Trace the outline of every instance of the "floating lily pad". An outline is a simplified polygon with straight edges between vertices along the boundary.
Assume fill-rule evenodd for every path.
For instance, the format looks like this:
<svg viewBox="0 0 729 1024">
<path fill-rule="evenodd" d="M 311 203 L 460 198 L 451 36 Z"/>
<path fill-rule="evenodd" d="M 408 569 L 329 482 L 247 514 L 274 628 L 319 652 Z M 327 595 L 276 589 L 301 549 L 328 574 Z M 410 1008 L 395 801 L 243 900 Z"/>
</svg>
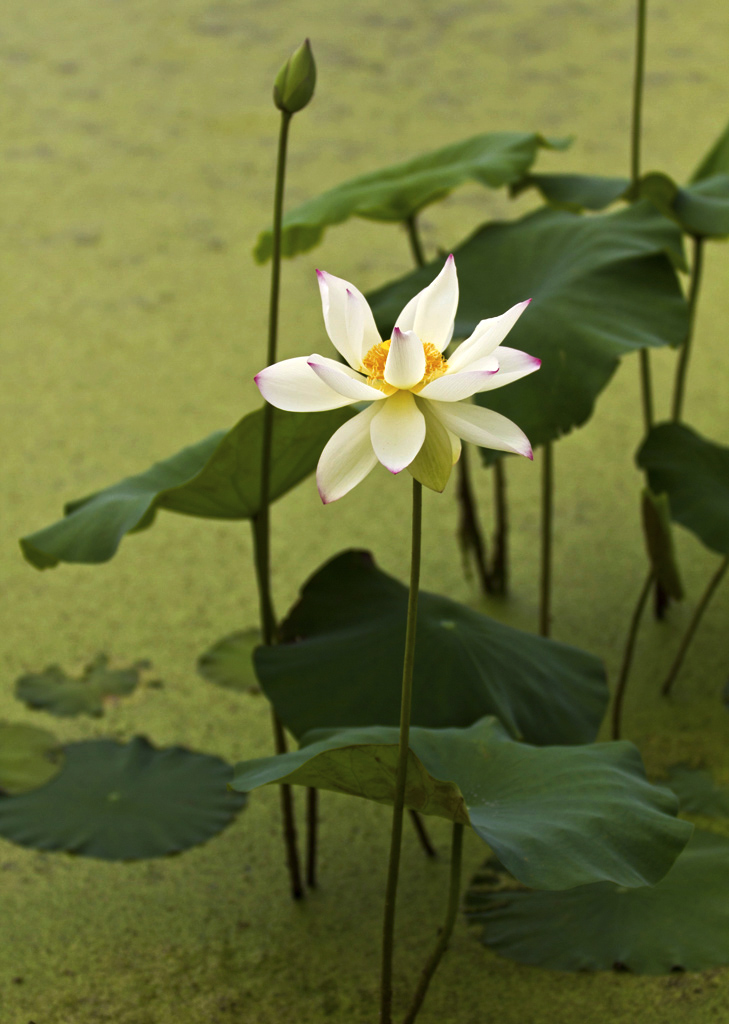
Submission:
<svg viewBox="0 0 729 1024">
<path fill-rule="evenodd" d="M 664 423 L 653 427 L 637 454 L 638 465 L 646 471 L 651 488 L 655 493 L 667 493 L 672 519 L 690 530 L 710 549 L 729 556 L 729 448 L 703 438 L 689 427 L 676 423 Z"/>
<path fill-rule="evenodd" d="M 474 400 L 512 419 L 523 429 L 534 446 L 556 439 L 589 419 L 597 398 L 616 370 L 621 357 L 644 348 L 683 344 L 688 328 L 688 308 L 673 265 L 683 265 L 681 231 L 646 201 L 614 213 L 589 217 L 546 208 L 515 222 L 487 224 L 454 252 L 461 289 L 454 337 L 467 337 L 482 319 L 500 314 L 519 301 L 532 297 L 532 304 L 509 334 L 507 345 L 529 352 L 543 360 L 540 370 L 510 386 L 476 395 Z M 384 338 L 408 299 L 431 281 L 441 267 L 437 261 L 368 296 Z M 500 454 L 481 448 L 483 461 L 493 462 Z"/>
<path fill-rule="evenodd" d="M 177 747 L 156 750 L 144 737 L 137 737 L 123 746 L 109 739 L 72 743 L 65 747 L 66 760 L 62 770 L 44 786 L 22 795 L 0 798 L 0 835 L 18 844 L 42 850 L 56 850 L 109 860 L 128 860 L 157 857 L 178 852 L 207 841 L 227 826 L 246 802 L 244 795 L 227 790 L 232 773 L 230 766 L 218 758 Z"/>
<path fill-rule="evenodd" d="M 99 717 L 103 715 L 107 703 L 111 699 L 130 695 L 138 685 L 141 669 L 148 666 L 148 662 L 139 662 L 131 667 L 123 669 L 108 669 L 108 657 L 102 653 L 95 658 L 78 678 L 70 677 L 57 665 L 51 665 L 41 672 L 25 674 L 16 681 L 15 697 L 34 710 L 43 710 L 59 717 L 71 717 L 83 714 Z"/>
<path fill-rule="evenodd" d="M 253 651 L 261 642 L 260 629 L 249 629 L 236 632 L 218 641 L 207 651 L 198 658 L 197 667 L 199 674 L 207 680 L 225 688 L 243 692 L 259 691 L 253 664 Z"/>
<path fill-rule="evenodd" d="M 46 730 L 23 724 L 5 723 L 0 722 L 0 796 L 20 794 L 42 786 L 57 774 L 63 766 L 64 758 L 62 747 L 54 735 Z"/>
<path fill-rule="evenodd" d="M 665 878 L 653 887 L 629 888 L 604 882 L 558 892 L 490 891 L 494 872 L 487 870 L 484 889 L 484 876 L 476 875 L 466 896 L 466 917 L 480 928 L 483 943 L 504 956 L 522 963 L 566 971 L 625 969 L 641 974 L 659 974 L 677 970 L 698 971 L 729 963 L 729 839 L 697 830 Z"/>
<path fill-rule="evenodd" d="M 65 506 L 65 518 L 19 541 L 25 558 L 38 569 L 53 568 L 60 562 L 101 563 L 112 558 L 124 536 L 150 527 L 159 508 L 201 518 L 232 520 L 252 518 L 259 510 L 263 408 L 246 416 L 228 433 L 220 431 L 135 476 Z M 353 414 L 349 408 L 306 414 L 275 411 L 270 492 L 271 501 L 283 495 L 313 471 L 328 437 Z"/>
<path fill-rule="evenodd" d="M 405 803 L 419 812 L 470 825 L 521 882 L 539 888 L 558 889 L 606 878 L 627 886 L 651 884 L 663 877 L 689 838 L 693 827 L 675 818 L 677 801 L 673 793 L 647 783 L 638 751 L 631 743 L 622 742 L 563 747 L 532 747 L 511 739 L 497 720 L 486 717 L 467 729 L 411 729 Z M 237 764 L 231 786 L 242 793 L 270 783 L 287 783 L 331 790 L 384 803 L 392 803 L 395 783 L 399 731 L 393 728 L 377 727 L 337 731 L 315 730 L 303 737 L 299 751 Z"/>
<path fill-rule="evenodd" d="M 718 785 L 708 771 L 690 768 L 688 765 L 678 764 L 669 768 L 666 783 L 679 798 L 680 811 L 684 813 L 702 815 L 708 817 L 729 817 L 729 788 Z"/>
<path fill-rule="evenodd" d="M 412 723 L 427 727 L 467 726 L 487 714 L 495 714 L 513 734 L 536 744 L 581 743 L 595 739 L 609 699 L 604 667 L 599 658 L 575 648 L 509 627 L 442 596 L 420 592 L 412 710 Z M 311 728 L 399 724 L 402 667 L 409 588 L 381 571 L 367 551 L 347 551 L 333 558 L 304 585 L 300 599 L 281 626 L 281 644 L 257 648 L 254 657 L 257 674 L 264 692 L 289 730 L 299 738 Z"/>
<path fill-rule="evenodd" d="M 405 220 L 467 181 L 473 180 L 495 189 L 516 180 L 532 165 L 540 148 L 565 149 L 570 143 L 569 139 L 548 139 L 538 134 L 518 132 L 494 132 L 482 134 L 419 156 L 405 162 L 354 178 L 287 212 L 283 220 L 282 251 L 285 257 L 310 250 L 320 242 L 326 227 L 356 216 L 371 220 L 397 222 Z M 272 251 L 271 230 L 261 233 L 254 252 L 255 259 L 261 264 L 270 258 Z"/>
</svg>

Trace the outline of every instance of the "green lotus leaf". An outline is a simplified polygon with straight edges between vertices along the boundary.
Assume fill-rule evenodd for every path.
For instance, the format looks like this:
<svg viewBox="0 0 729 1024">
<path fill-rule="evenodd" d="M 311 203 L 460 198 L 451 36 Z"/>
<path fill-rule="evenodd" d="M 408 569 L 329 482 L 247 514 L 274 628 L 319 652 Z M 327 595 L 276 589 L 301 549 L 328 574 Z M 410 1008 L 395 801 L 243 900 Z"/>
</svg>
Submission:
<svg viewBox="0 0 729 1024">
<path fill-rule="evenodd" d="M 675 818 L 676 796 L 647 782 L 637 748 L 626 742 L 564 747 L 534 747 L 512 740 L 494 718 L 485 718 L 466 729 L 411 729 L 405 805 L 423 813 L 470 825 L 520 881 L 536 888 L 557 889 L 608 879 L 627 886 L 653 884 L 665 874 L 687 842 L 693 827 Z M 381 727 L 337 731 L 315 730 L 305 736 L 299 751 L 236 764 L 231 787 L 245 793 L 262 785 L 282 782 L 335 791 L 389 804 L 393 801 L 398 745 L 398 729 Z"/>
<path fill-rule="evenodd" d="M 682 344 L 688 330 L 688 308 L 673 265 L 683 260 L 681 233 L 646 200 L 611 214 L 587 216 L 546 208 L 515 222 L 487 224 L 455 251 L 461 291 L 454 336 L 465 339 L 483 318 L 500 314 L 518 302 L 530 297 L 534 300 L 507 337 L 508 346 L 526 351 L 542 359 L 541 369 L 510 386 L 476 395 L 476 401 L 512 419 L 523 429 L 534 446 L 556 439 L 589 419 L 597 397 L 612 377 L 622 356 L 643 348 Z M 386 338 L 405 302 L 435 277 L 442 261 L 437 261 L 369 295 L 378 325 Z M 483 460 L 491 462 L 501 455 L 482 448 Z"/>
<path fill-rule="evenodd" d="M 700 163 L 691 178 L 692 183 L 707 179 L 719 174 L 729 174 L 729 122 L 710 150 Z"/>
<path fill-rule="evenodd" d="M 601 660 L 575 648 L 509 627 L 442 596 L 421 592 L 419 600 L 412 715 L 413 724 L 428 727 L 467 726 L 485 715 L 495 714 L 512 734 L 536 744 L 582 743 L 594 740 L 606 709 L 609 693 Z M 347 551 L 330 560 L 304 585 L 300 599 L 281 626 L 281 644 L 257 648 L 254 656 L 257 675 L 264 691 L 287 728 L 298 738 L 312 728 L 399 725 L 401 684 L 408 588 L 379 569 L 367 551 Z"/>
<path fill-rule="evenodd" d="M 482 943 L 500 954 L 518 962 L 562 971 L 627 970 L 640 974 L 656 974 L 679 970 L 699 971 L 729 963 L 729 839 L 697 830 L 666 876 L 653 887 L 630 888 L 605 882 L 577 887 L 564 892 L 526 892 L 500 888 L 493 892 L 494 881 L 504 884 L 492 864 L 475 877 L 467 893 L 465 903 L 467 920 L 481 928 Z"/>
<path fill-rule="evenodd" d="M 637 462 L 647 473 L 650 486 L 655 493 L 667 493 L 672 519 L 690 530 L 709 548 L 724 555 L 729 555 L 729 448 L 703 438 L 689 427 L 676 423 L 662 423 L 653 427 L 637 454 Z"/>
<path fill-rule="evenodd" d="M 198 658 L 197 667 L 199 673 L 203 678 L 224 688 L 242 692 L 259 691 L 252 658 L 254 649 L 261 643 L 260 629 L 249 629 L 244 631 L 238 631 L 219 640 Z"/>
<path fill-rule="evenodd" d="M 653 202 L 662 213 L 676 221 L 684 232 L 697 236 L 720 238 L 729 235 L 729 173 L 720 173 L 680 187 L 667 175 L 656 172 L 643 177 L 639 183 L 638 195 Z"/>
<path fill-rule="evenodd" d="M 585 210 L 600 211 L 611 205 L 619 199 L 624 198 L 630 187 L 630 179 L 621 177 L 610 177 L 569 173 L 535 174 L 529 173 L 509 188 L 514 197 L 529 188 L 536 188 L 549 204 L 557 208 L 578 212 Z"/>
<path fill-rule="evenodd" d="M 147 663 L 141 662 L 127 669 L 108 669 L 108 657 L 100 653 L 85 669 L 79 678 L 70 677 L 57 665 L 51 665 L 41 672 L 25 674 L 16 680 L 15 696 L 29 707 L 38 710 L 44 710 L 59 717 L 70 717 L 82 714 L 98 717 L 104 714 L 105 703 L 108 699 L 130 695 L 137 687 L 141 670 Z"/>
<path fill-rule="evenodd" d="M 0 796 L 20 794 L 44 785 L 60 771 L 64 762 L 63 750 L 57 738 L 46 730 L 25 724 L 0 722 Z"/>
<path fill-rule="evenodd" d="M 699 769 L 693 769 L 683 763 L 669 767 L 665 783 L 678 797 L 681 812 L 690 815 L 701 815 L 707 817 L 729 818 L 729 788 L 716 784 L 710 772 Z"/>
<path fill-rule="evenodd" d="M 125 535 L 150 527 L 159 509 L 202 518 L 236 520 L 254 517 L 259 509 L 263 408 L 245 416 L 229 433 L 220 431 L 133 477 L 65 506 L 65 518 L 19 541 L 25 558 L 38 569 L 53 568 L 60 562 L 100 563 L 112 559 Z M 313 471 L 324 446 L 333 432 L 353 414 L 348 408 L 303 415 L 275 410 L 270 499 L 281 497 Z"/>
<path fill-rule="evenodd" d="M 509 132 L 494 132 L 482 134 L 419 156 L 408 161 L 351 179 L 288 212 L 283 219 L 282 253 L 289 257 L 312 249 L 320 242 L 326 227 L 356 216 L 371 220 L 397 222 L 405 220 L 467 181 L 472 180 L 496 189 L 519 179 L 533 163 L 540 148 L 565 149 L 570 143 L 569 139 L 549 139 L 537 133 Z M 272 251 L 272 236 L 269 229 L 260 235 L 253 254 L 257 262 L 263 263 L 270 259 Z"/>
<path fill-rule="evenodd" d="M 0 835 L 19 845 L 45 850 L 61 850 L 85 856 L 111 860 L 130 860 L 156 857 L 179 852 L 210 839 L 225 828 L 246 803 L 245 796 L 227 790 L 232 768 L 221 759 L 176 747 L 156 750 L 144 737 L 136 737 L 124 746 L 107 739 L 67 744 L 65 766 L 48 784 L 21 795 L 0 798 Z"/>
</svg>

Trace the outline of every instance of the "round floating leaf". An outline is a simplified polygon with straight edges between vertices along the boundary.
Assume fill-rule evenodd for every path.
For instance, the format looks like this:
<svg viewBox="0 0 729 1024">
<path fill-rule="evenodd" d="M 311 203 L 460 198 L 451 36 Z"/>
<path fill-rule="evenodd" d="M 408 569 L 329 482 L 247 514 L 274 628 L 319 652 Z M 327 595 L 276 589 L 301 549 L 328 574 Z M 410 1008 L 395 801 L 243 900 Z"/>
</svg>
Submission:
<svg viewBox="0 0 729 1024">
<path fill-rule="evenodd" d="M 395 222 L 404 221 L 428 205 L 443 198 L 453 189 L 471 179 L 492 188 L 497 188 L 516 180 L 532 165 L 541 147 L 564 149 L 571 143 L 569 139 L 553 140 L 534 133 L 510 132 L 495 132 L 480 135 L 427 153 L 405 162 L 352 179 L 288 212 L 283 219 L 282 253 L 287 257 L 310 250 L 319 243 L 326 227 L 357 216 L 372 220 Z M 256 261 L 262 264 L 272 256 L 272 236 L 270 230 L 260 234 L 254 253 Z"/>
<path fill-rule="evenodd" d="M 678 802 L 673 794 L 647 783 L 638 751 L 631 743 L 621 742 L 565 747 L 532 747 L 511 739 L 495 719 L 486 717 L 467 729 L 411 729 L 405 804 L 418 811 L 470 825 L 518 879 L 537 888 L 558 889 L 606 878 L 627 886 L 651 884 L 664 875 L 689 838 L 693 827 L 674 818 Z M 299 751 L 235 765 L 232 787 L 245 793 L 262 785 L 281 782 L 331 790 L 384 803 L 393 802 L 398 745 L 398 729 L 373 727 L 338 731 L 315 730 L 305 736 Z"/>
<path fill-rule="evenodd" d="M 535 446 L 556 439 L 588 420 L 597 397 L 609 381 L 623 355 L 648 347 L 682 344 L 688 329 L 687 305 L 672 264 L 683 261 L 680 231 L 648 202 L 640 202 L 615 213 L 588 217 L 546 208 L 515 222 L 490 224 L 482 228 L 455 251 L 461 291 L 454 336 L 466 338 L 483 318 L 494 316 L 529 296 L 534 301 L 507 337 L 508 346 L 529 352 L 543 360 L 540 370 L 513 385 L 476 395 L 476 401 L 516 421 Z M 440 260 L 368 296 L 385 338 L 406 302 L 436 276 Z M 484 461 L 491 462 L 500 454 L 481 449 Z"/>
<path fill-rule="evenodd" d="M 48 666 L 43 672 L 26 674 L 16 681 L 15 696 L 29 707 L 38 710 L 44 710 L 59 717 L 70 717 L 85 714 L 98 717 L 103 715 L 106 702 L 111 698 L 131 695 L 138 684 L 141 667 L 147 667 L 146 661 L 139 663 L 129 668 L 109 670 L 107 655 L 99 654 L 86 668 L 79 678 L 68 677 L 58 665 Z"/>
<path fill-rule="evenodd" d="M 680 809 L 682 813 L 701 815 L 709 817 L 729 817 L 729 789 L 717 785 L 709 772 L 692 768 L 683 764 L 678 764 L 669 768 L 666 783 L 679 798 Z"/>
<path fill-rule="evenodd" d="M 65 747 L 66 761 L 62 771 L 43 787 L 24 794 L 0 799 L 0 835 L 18 844 L 44 850 L 58 850 L 109 860 L 128 860 L 156 857 L 179 852 L 209 839 L 226 827 L 245 803 L 245 797 L 226 789 L 232 775 L 231 767 L 218 758 L 177 747 L 157 750 L 144 737 L 136 737 L 124 746 L 108 739 L 74 743 Z"/>
<path fill-rule="evenodd" d="M 589 742 L 595 738 L 607 705 L 608 693 L 605 671 L 599 659 L 583 651 L 506 626 L 442 596 L 421 592 L 419 600 L 412 715 L 412 723 L 426 727 L 467 726 L 487 714 L 495 714 L 513 734 L 536 744 Z M 312 728 L 399 724 L 402 672 L 408 588 L 379 569 L 367 551 L 347 551 L 333 558 L 305 584 L 300 598 L 281 627 L 281 644 L 257 648 L 253 659 L 263 690 L 287 728 L 298 738 Z"/>
<path fill-rule="evenodd" d="M 607 177 L 595 175 L 569 174 L 528 174 L 509 188 L 514 197 L 529 188 L 536 188 L 548 203 L 558 208 L 579 212 L 583 210 L 601 211 L 624 196 L 630 187 L 630 179 L 621 177 Z"/>
<path fill-rule="evenodd" d="M 125 534 L 145 529 L 153 523 L 158 508 L 201 518 L 238 520 L 254 517 L 259 509 L 263 408 L 245 417 L 228 433 L 220 431 L 137 475 L 64 507 L 65 518 L 19 541 L 25 558 L 38 569 L 53 568 L 60 562 L 102 563 L 112 558 Z M 333 432 L 353 414 L 348 408 L 303 415 L 275 410 L 270 491 L 271 501 L 281 496 L 314 471 L 323 447 Z"/>
<path fill-rule="evenodd" d="M 28 725 L 0 722 L 0 796 L 20 794 L 44 785 L 59 772 L 64 762 L 64 755 L 60 744 L 56 737 L 48 731 Z"/>
<path fill-rule="evenodd" d="M 257 628 L 236 632 L 218 641 L 198 659 L 197 668 L 200 675 L 207 680 L 225 688 L 242 692 L 259 691 L 252 659 L 254 648 L 261 643 L 261 633 Z"/>
<path fill-rule="evenodd" d="M 647 473 L 651 489 L 656 493 L 667 493 L 669 502 L 671 517 L 695 534 L 708 548 L 725 555 L 729 555 L 729 448 L 704 439 L 689 427 L 675 423 L 664 423 L 654 426 L 637 454 L 637 462 Z"/>
<path fill-rule="evenodd" d="M 482 927 L 482 942 L 502 955 L 525 964 L 566 971 L 625 969 L 642 974 L 657 974 L 679 969 L 697 971 L 729 963 L 729 839 L 697 830 L 667 875 L 655 887 L 629 888 L 604 882 L 559 892 L 484 891 L 482 877 L 476 876 L 466 896 L 466 913 L 469 921 Z M 487 872 L 487 884 L 491 884 L 492 872 Z"/>
</svg>

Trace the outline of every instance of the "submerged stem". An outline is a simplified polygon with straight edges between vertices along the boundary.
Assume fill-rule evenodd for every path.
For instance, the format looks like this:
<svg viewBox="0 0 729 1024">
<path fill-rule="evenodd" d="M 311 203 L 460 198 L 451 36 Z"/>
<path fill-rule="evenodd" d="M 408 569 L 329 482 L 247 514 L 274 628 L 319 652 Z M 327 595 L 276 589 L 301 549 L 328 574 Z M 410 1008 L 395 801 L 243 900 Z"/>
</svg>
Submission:
<svg viewBox="0 0 729 1024">
<path fill-rule="evenodd" d="M 430 982 L 449 943 L 455 923 L 459 904 L 461 881 L 462 843 L 464 826 L 454 821 L 452 831 L 449 893 L 445 920 L 435 947 L 424 968 L 410 1006 L 403 1020 L 403 1024 L 411 1024 L 415 1020 L 424 1000 Z"/>
<path fill-rule="evenodd" d="M 553 453 L 552 442 L 546 442 L 543 447 L 542 477 L 541 524 L 540 600 L 539 605 L 539 632 L 541 636 L 548 637 L 550 633 L 551 615 L 552 553 L 553 517 L 553 495 L 554 491 L 553 470 Z"/>
<path fill-rule="evenodd" d="M 414 663 L 421 552 L 422 512 L 422 485 L 413 479 L 412 514 L 411 566 L 402 685 L 399 747 L 393 806 L 392 828 L 384 911 L 381 982 L 380 1024 L 391 1024 L 392 990 L 392 964 L 394 944 L 394 929 L 396 902 L 409 748 L 409 733 L 412 698 L 412 684 Z"/>
<path fill-rule="evenodd" d="M 688 364 L 695 326 L 696 311 L 700 286 L 703 260 L 703 236 L 693 235 L 693 254 L 688 302 L 689 308 L 689 323 L 687 336 L 681 349 L 676 372 L 672 410 L 672 418 L 674 422 L 679 422 L 681 418 Z"/>
<path fill-rule="evenodd" d="M 711 578 L 708 585 L 697 606 L 686 630 L 671 668 L 662 686 L 661 691 L 663 695 L 668 695 L 680 669 L 689 646 L 704 614 L 714 592 L 721 581 L 729 565 L 729 555 L 726 555 Z"/>
<path fill-rule="evenodd" d="M 623 701 L 638 631 L 643 612 L 654 578 L 654 571 L 650 569 L 642 588 L 632 616 L 619 676 L 616 686 L 612 711 L 612 739 L 616 740 L 620 738 L 622 710 Z"/>
</svg>

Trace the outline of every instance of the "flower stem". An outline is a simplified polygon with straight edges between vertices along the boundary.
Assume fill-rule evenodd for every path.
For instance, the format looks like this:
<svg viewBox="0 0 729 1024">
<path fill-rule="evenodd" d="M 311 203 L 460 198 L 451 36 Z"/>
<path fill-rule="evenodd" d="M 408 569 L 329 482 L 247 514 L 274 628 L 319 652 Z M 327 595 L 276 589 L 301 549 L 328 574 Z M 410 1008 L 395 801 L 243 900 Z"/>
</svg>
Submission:
<svg viewBox="0 0 729 1024">
<path fill-rule="evenodd" d="M 695 610 L 687 629 L 682 639 L 680 646 L 670 670 L 661 688 L 661 692 L 665 697 L 669 694 L 676 677 L 680 669 L 689 646 L 697 629 L 714 592 L 721 581 L 729 565 L 729 555 L 725 556 L 717 570 L 711 578 L 707 587 Z"/>
<path fill-rule="evenodd" d="M 550 636 L 551 616 L 552 554 L 553 522 L 553 497 L 554 491 L 553 468 L 553 451 L 552 442 L 546 442 L 543 447 L 542 464 L 541 539 L 540 581 L 539 624 L 539 634 L 544 637 Z"/>
<path fill-rule="evenodd" d="M 437 852 L 431 841 L 421 817 L 412 807 L 409 811 L 409 815 L 419 840 L 423 849 L 427 856 L 434 859 L 437 858 Z"/>
<path fill-rule="evenodd" d="M 422 485 L 413 479 L 412 506 L 412 531 L 410 584 L 402 684 L 399 748 L 393 805 L 392 829 L 386 890 L 383 929 L 381 982 L 380 1024 L 391 1024 L 392 990 L 392 968 L 395 914 L 409 748 L 409 733 L 412 697 L 412 685 L 414 664 L 421 551 L 422 513 Z"/>
<path fill-rule="evenodd" d="M 435 947 L 423 970 L 410 1007 L 403 1020 L 403 1024 L 413 1024 L 424 1000 L 430 982 L 449 943 L 455 923 L 459 904 L 461 881 L 462 843 L 464 826 L 454 821 L 452 832 L 449 893 L 445 920 Z"/>
<path fill-rule="evenodd" d="M 508 509 L 506 482 L 506 459 L 502 457 L 496 460 L 493 466 L 494 480 L 494 514 L 495 524 L 493 540 L 493 554 L 489 576 L 493 593 L 502 596 L 506 595 L 508 588 L 508 536 L 509 532 Z"/>
<path fill-rule="evenodd" d="M 268 646 L 275 644 L 277 629 L 271 594 L 270 551 L 270 488 L 274 417 L 274 408 L 266 402 L 264 406 L 261 457 L 261 478 L 259 510 L 252 520 L 254 551 L 259 596 L 262 642 Z M 282 111 L 280 127 L 274 198 L 273 248 L 270 293 L 267 366 L 276 362 L 281 264 L 281 234 L 288 131 L 292 114 Z M 299 863 L 291 786 L 280 786 L 280 792 L 284 834 L 292 894 L 296 900 L 304 895 Z M 272 722 L 276 754 L 286 753 L 287 748 L 285 733 L 281 722 L 272 708 Z"/>
<path fill-rule="evenodd" d="M 308 888 L 317 888 L 317 844 L 318 822 L 318 790 L 312 787 L 307 790 L 307 854 L 306 875 Z"/>
<path fill-rule="evenodd" d="M 640 176 L 642 103 L 644 78 L 646 23 L 646 12 L 647 0 L 637 0 L 636 44 L 633 89 L 631 136 L 631 182 L 636 185 Z M 641 389 L 645 434 L 651 429 L 654 420 L 650 360 L 649 353 L 645 348 L 639 352 L 640 361 Z"/>
<path fill-rule="evenodd" d="M 419 235 L 416 218 L 416 214 L 412 214 L 405 219 L 405 224 L 414 261 L 417 267 L 423 267 L 426 263 L 421 240 Z"/>
<path fill-rule="evenodd" d="M 695 326 L 696 311 L 700 286 L 703 260 L 703 236 L 693 235 L 693 257 L 692 261 L 688 303 L 689 307 L 689 324 L 687 336 L 681 349 L 676 374 L 672 410 L 672 418 L 674 422 L 679 422 L 681 418 L 688 364 Z"/>
<path fill-rule="evenodd" d="M 620 739 L 622 709 L 623 701 L 638 631 L 644 608 L 654 580 L 654 571 L 650 569 L 642 588 L 632 616 L 621 668 L 615 692 L 612 711 L 612 740 Z"/>
<path fill-rule="evenodd" d="M 484 541 L 479 528 L 474 496 L 471 485 L 468 447 L 463 445 L 457 468 L 458 477 L 457 494 L 459 505 L 459 521 L 457 533 L 465 574 L 470 578 L 469 555 L 472 554 L 476 563 L 478 576 L 482 591 L 488 595 L 494 592 L 491 576 L 488 566 Z"/>
</svg>

